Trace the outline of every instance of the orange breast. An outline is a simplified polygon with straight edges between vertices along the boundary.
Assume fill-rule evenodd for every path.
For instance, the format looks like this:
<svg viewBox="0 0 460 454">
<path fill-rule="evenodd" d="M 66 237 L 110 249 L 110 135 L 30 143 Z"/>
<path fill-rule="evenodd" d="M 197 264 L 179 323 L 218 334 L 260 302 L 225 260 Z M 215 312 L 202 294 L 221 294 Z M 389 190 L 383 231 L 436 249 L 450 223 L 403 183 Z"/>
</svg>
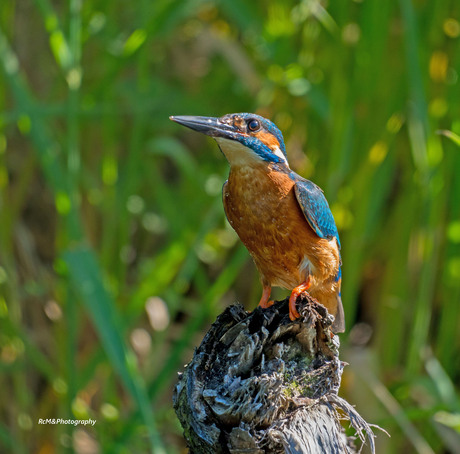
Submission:
<svg viewBox="0 0 460 454">
<path fill-rule="evenodd" d="M 324 297 L 337 291 L 335 279 L 340 263 L 339 251 L 335 240 L 321 239 L 313 232 L 305 218 L 294 193 L 294 183 L 287 174 L 275 170 L 268 164 L 263 163 L 255 167 L 232 168 L 223 192 L 224 208 L 229 221 L 251 254 L 260 273 L 263 284 L 292 289 L 306 280 L 309 275 L 312 285 L 310 291 L 312 295 L 320 300 Z"/>
</svg>

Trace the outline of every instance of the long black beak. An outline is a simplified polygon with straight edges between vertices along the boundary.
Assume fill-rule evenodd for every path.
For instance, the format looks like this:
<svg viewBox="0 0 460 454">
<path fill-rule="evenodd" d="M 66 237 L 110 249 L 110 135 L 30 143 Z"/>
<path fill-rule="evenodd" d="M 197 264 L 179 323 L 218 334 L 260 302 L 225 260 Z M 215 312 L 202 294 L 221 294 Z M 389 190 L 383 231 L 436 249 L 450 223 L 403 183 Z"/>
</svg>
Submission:
<svg viewBox="0 0 460 454">
<path fill-rule="evenodd" d="M 234 126 L 224 123 L 218 118 L 213 117 L 191 116 L 169 116 L 170 120 L 212 137 L 221 137 L 231 139 L 235 138 L 238 131 Z"/>
</svg>

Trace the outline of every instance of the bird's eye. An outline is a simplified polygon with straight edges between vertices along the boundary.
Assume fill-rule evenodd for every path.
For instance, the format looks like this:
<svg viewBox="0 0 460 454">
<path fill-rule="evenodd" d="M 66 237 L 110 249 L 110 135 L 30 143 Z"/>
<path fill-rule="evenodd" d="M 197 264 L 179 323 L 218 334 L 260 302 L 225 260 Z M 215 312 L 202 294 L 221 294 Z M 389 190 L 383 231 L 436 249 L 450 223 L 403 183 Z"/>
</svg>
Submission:
<svg viewBox="0 0 460 454">
<path fill-rule="evenodd" d="M 260 127 L 260 125 L 259 121 L 255 119 L 250 119 L 248 123 L 248 129 L 251 131 L 255 131 L 259 129 Z"/>
</svg>

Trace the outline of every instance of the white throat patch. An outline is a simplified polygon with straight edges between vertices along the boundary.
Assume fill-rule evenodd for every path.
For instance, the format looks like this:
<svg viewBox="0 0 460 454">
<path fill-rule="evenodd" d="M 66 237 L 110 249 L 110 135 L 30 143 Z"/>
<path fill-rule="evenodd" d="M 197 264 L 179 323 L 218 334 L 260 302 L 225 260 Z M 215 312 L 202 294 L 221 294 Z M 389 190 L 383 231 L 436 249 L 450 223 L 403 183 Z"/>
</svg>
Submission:
<svg viewBox="0 0 460 454">
<path fill-rule="evenodd" d="M 250 165 L 256 162 L 261 162 L 262 158 L 255 153 L 254 151 L 237 141 L 219 137 L 215 137 L 215 141 L 216 140 L 225 156 L 231 165 Z"/>
<path fill-rule="evenodd" d="M 249 148 L 237 141 L 215 136 L 215 138 L 225 156 L 231 165 L 250 165 L 264 160 L 259 155 Z M 288 163 L 284 155 L 278 146 L 271 152 L 275 155 L 283 162 L 287 165 Z"/>
</svg>

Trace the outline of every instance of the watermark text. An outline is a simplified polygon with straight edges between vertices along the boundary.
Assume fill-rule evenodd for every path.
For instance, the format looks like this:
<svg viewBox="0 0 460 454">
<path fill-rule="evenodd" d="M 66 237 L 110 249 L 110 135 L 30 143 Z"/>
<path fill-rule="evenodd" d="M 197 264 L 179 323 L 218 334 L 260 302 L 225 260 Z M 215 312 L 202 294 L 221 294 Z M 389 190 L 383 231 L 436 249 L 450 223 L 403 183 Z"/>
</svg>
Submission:
<svg viewBox="0 0 460 454">
<path fill-rule="evenodd" d="M 90 419 L 83 420 L 75 419 L 71 419 L 51 418 L 45 419 L 39 418 L 38 420 L 38 424 L 50 424 L 54 425 L 57 424 L 72 425 L 76 426 L 81 425 L 87 426 L 86 425 L 94 426 L 96 422 L 96 420 Z"/>
</svg>

